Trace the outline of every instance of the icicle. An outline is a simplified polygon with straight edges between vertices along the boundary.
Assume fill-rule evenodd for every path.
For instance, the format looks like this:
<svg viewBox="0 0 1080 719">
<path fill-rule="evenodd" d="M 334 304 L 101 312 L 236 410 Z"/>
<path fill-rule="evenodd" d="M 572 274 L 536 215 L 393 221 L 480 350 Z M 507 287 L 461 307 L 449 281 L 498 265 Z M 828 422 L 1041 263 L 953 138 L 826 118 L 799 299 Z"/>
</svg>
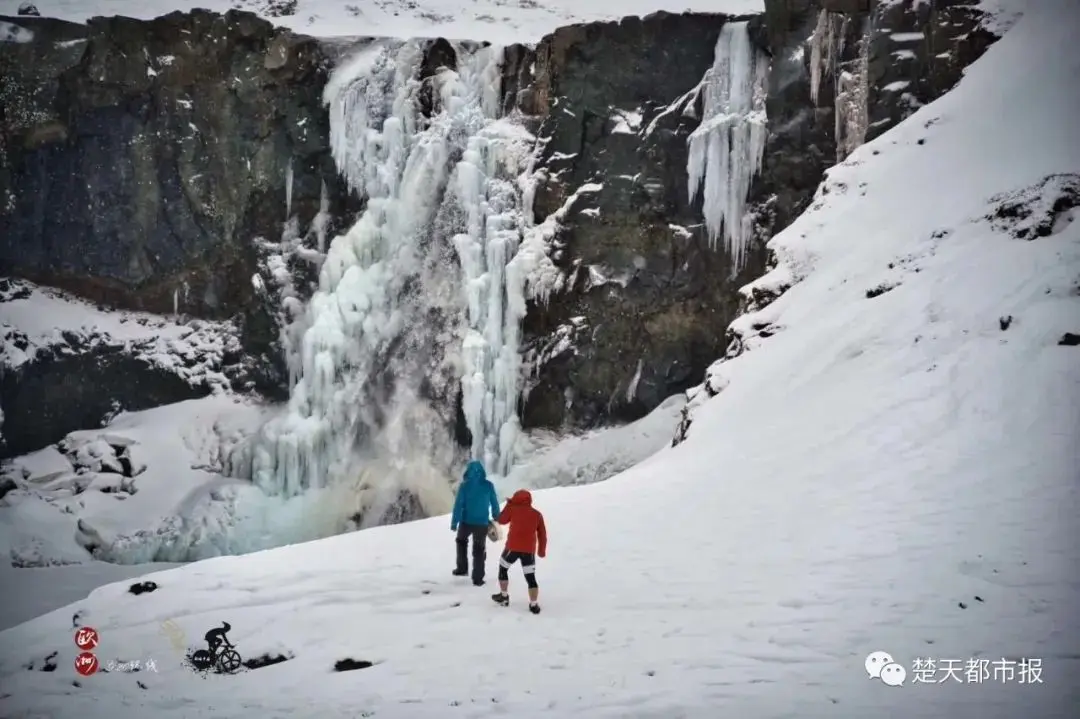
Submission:
<svg viewBox="0 0 1080 719">
<path fill-rule="evenodd" d="M 632 402 L 636 396 L 643 369 L 643 359 L 639 359 L 636 368 L 635 373 L 628 386 L 625 395 L 625 399 L 627 403 Z"/>
<path fill-rule="evenodd" d="M 286 211 L 285 215 L 286 219 L 291 216 L 291 209 L 293 194 L 294 171 L 292 161 L 291 157 L 287 162 L 285 173 Z"/>
<path fill-rule="evenodd" d="M 816 106 L 818 99 L 822 72 L 829 60 L 827 44 L 831 43 L 831 24 L 828 10 L 822 8 L 819 12 L 815 29 L 810 40 L 811 49 L 810 58 L 810 94 L 811 100 Z"/>
<path fill-rule="evenodd" d="M 868 92 L 869 80 L 869 52 L 872 30 L 871 22 L 868 17 L 859 45 L 854 72 L 841 71 L 837 81 L 835 104 L 835 136 L 837 148 L 837 162 L 841 162 L 852 152 L 864 142 L 869 124 Z"/>
<path fill-rule="evenodd" d="M 745 204 L 753 177 L 760 171 L 766 136 L 765 98 L 769 66 L 767 57 L 752 45 L 747 22 L 725 23 L 716 44 L 714 64 L 703 81 L 703 100 L 704 116 L 699 126 L 690 136 L 687 170 L 689 199 L 693 201 L 701 188 L 703 193 L 703 213 L 711 245 L 723 234 L 725 245 L 732 258 L 733 273 L 741 269 L 751 234 L 745 220 Z"/>
<path fill-rule="evenodd" d="M 844 50 L 847 29 L 850 18 L 846 15 L 841 15 L 822 9 L 819 13 L 815 29 L 810 39 L 810 93 L 812 103 L 817 104 L 820 93 L 821 80 L 826 73 L 835 74 L 837 62 Z"/>
<path fill-rule="evenodd" d="M 326 253 L 326 242 L 327 228 L 330 220 L 329 203 L 329 196 L 327 186 L 324 179 L 321 184 L 320 199 L 320 207 L 318 212 L 313 220 L 313 227 L 316 234 L 317 242 L 317 248 L 320 253 Z"/>
<path fill-rule="evenodd" d="M 506 474 L 511 466 L 517 429 L 517 405 L 520 392 L 519 317 L 513 313 L 507 294 L 507 265 L 519 248 L 527 208 L 515 181 L 534 139 L 521 128 L 506 122 L 489 123 L 482 132 L 470 138 L 455 172 L 453 189 L 465 217 L 463 231 L 453 237 L 463 274 L 467 325 L 462 354 L 462 374 L 463 412 L 473 439 L 471 456 L 482 460 L 495 474 Z M 498 94 L 501 51 L 487 48 L 466 59 L 460 70 L 462 79 L 479 99 L 484 116 L 493 119 L 498 111 Z"/>
</svg>

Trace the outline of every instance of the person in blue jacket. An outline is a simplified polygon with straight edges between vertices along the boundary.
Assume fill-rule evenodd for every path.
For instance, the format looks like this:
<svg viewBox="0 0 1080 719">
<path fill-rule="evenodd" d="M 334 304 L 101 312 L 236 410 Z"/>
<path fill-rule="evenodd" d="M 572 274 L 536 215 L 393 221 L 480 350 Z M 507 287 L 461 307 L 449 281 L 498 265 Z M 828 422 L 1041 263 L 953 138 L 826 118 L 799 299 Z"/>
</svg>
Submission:
<svg viewBox="0 0 1080 719">
<path fill-rule="evenodd" d="M 484 585 L 487 533 L 490 522 L 499 515 L 500 509 L 494 486 L 487 476 L 482 464 L 476 460 L 468 462 L 463 479 L 457 491 L 451 521 L 451 530 L 456 532 L 456 567 L 452 575 L 465 577 L 469 572 L 467 552 L 468 540 L 472 537 L 472 580 L 475 587 Z"/>
</svg>

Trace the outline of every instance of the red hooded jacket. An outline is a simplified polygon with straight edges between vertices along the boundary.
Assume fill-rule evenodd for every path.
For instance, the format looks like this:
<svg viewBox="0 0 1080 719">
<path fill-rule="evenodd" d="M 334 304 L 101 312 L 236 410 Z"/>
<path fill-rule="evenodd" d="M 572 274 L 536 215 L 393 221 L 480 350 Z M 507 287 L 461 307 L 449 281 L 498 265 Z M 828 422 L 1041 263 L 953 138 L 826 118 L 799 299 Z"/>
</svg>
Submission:
<svg viewBox="0 0 1080 719">
<path fill-rule="evenodd" d="M 497 520 L 502 525 L 510 524 L 505 547 L 507 551 L 529 554 L 536 554 L 540 557 L 545 557 L 547 542 L 546 529 L 542 513 L 532 507 L 532 499 L 529 491 L 523 489 L 515 492 L 502 510 Z"/>
</svg>

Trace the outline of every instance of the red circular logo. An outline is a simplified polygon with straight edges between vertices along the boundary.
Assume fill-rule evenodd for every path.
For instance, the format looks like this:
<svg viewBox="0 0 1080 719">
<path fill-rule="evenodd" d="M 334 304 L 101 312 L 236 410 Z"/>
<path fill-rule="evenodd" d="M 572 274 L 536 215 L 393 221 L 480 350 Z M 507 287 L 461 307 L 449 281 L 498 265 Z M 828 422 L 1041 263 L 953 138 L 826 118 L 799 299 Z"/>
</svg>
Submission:
<svg viewBox="0 0 1080 719">
<path fill-rule="evenodd" d="M 99 662 L 96 656 L 90 652 L 83 652 L 75 658 L 75 669 L 80 675 L 89 676 L 96 672 L 99 667 Z"/>
<path fill-rule="evenodd" d="M 75 634 L 75 643 L 78 648 L 85 651 L 89 651 L 97 647 L 99 640 L 99 635 L 97 631 L 90 627 L 80 627 Z"/>
</svg>

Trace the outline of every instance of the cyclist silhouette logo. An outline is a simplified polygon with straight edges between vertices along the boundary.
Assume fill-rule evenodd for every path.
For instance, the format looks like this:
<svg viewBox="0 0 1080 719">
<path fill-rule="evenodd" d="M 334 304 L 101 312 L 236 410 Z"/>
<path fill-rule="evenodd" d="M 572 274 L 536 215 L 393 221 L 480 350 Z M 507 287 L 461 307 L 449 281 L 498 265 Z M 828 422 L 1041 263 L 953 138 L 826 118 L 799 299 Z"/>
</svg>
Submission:
<svg viewBox="0 0 1080 719">
<path fill-rule="evenodd" d="M 190 660 L 192 667 L 198 671 L 205 671 L 215 668 L 220 673 L 233 673 L 241 666 L 242 660 L 233 643 L 228 640 L 227 634 L 232 628 L 228 622 L 223 622 L 221 627 L 210 629 L 204 636 L 209 649 L 199 649 L 191 655 Z"/>
</svg>

